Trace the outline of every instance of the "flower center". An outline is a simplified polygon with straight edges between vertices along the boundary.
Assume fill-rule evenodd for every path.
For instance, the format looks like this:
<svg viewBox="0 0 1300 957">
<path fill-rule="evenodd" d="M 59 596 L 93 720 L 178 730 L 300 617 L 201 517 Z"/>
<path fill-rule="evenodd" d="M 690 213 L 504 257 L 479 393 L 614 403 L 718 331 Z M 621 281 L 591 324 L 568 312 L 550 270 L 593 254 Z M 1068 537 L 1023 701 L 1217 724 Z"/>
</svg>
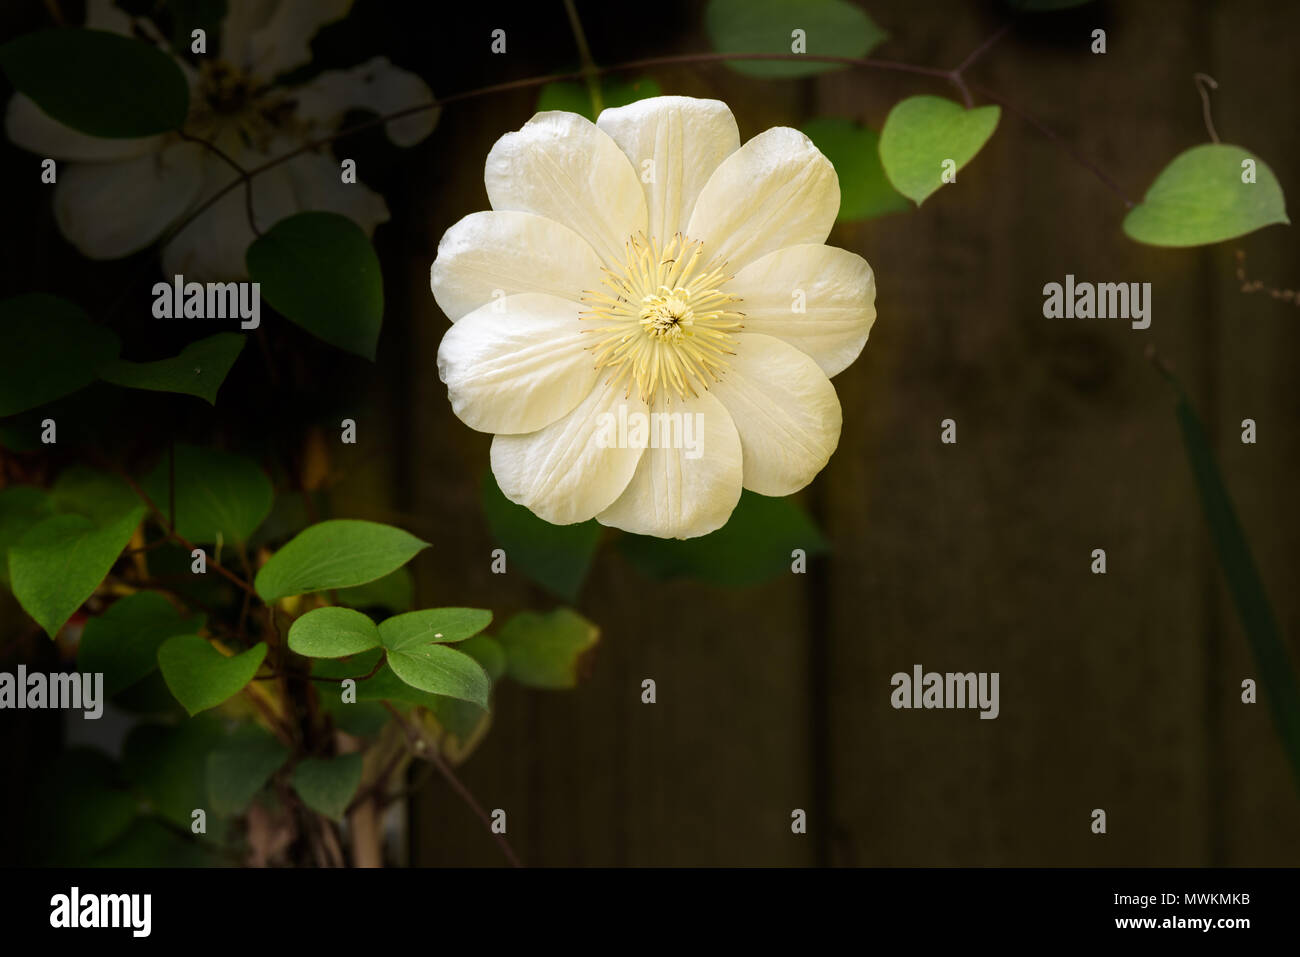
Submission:
<svg viewBox="0 0 1300 957">
<path fill-rule="evenodd" d="M 676 233 L 662 248 L 642 233 L 627 240 L 625 260 L 616 269 L 603 268 L 606 291 L 585 291 L 582 299 L 589 307 L 580 318 L 600 320 L 589 330 L 598 339 L 591 347 L 597 367 L 611 369 L 610 383 L 626 384 L 628 396 L 634 387 L 646 403 L 698 395 L 721 378 L 736 341 L 733 334 L 742 328 L 743 314 L 727 308 L 741 299 L 719 290 L 732 278 L 724 273 L 725 263 L 703 262 L 703 244 Z"/>
</svg>

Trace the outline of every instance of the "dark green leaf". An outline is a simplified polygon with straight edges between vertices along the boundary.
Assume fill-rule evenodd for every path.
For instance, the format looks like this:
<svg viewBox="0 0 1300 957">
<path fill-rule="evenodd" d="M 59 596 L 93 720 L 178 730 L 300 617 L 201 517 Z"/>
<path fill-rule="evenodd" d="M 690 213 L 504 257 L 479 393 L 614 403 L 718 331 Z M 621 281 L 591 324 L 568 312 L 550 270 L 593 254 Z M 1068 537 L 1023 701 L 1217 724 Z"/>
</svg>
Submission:
<svg viewBox="0 0 1300 957">
<path fill-rule="evenodd" d="M 208 755 L 207 778 L 212 812 L 224 816 L 242 813 L 272 775 L 288 759 L 289 751 L 282 743 L 255 725 L 247 725 L 230 737 L 229 741 Z"/>
<path fill-rule="evenodd" d="M 288 638 L 289 647 L 298 654 L 316 658 L 344 658 L 377 647 L 380 642 L 380 632 L 369 617 L 353 609 L 331 606 L 314 609 L 296 619 L 290 628 Z"/>
<path fill-rule="evenodd" d="M 356 520 L 329 520 L 307 528 L 276 552 L 259 571 L 255 580 L 256 591 L 267 602 L 302 593 L 354 586 L 373 581 L 401 567 L 428 544 L 400 529 L 383 524 Z"/>
<path fill-rule="evenodd" d="M 206 716 L 200 718 L 185 720 L 176 725 L 138 724 L 128 734 L 123 747 L 122 771 L 138 795 L 146 800 L 154 813 L 188 832 L 192 821 L 192 812 L 197 809 L 208 810 L 207 764 L 209 754 L 225 742 L 225 734 L 221 722 Z M 219 832 L 209 814 L 207 838 L 215 839 Z"/>
<path fill-rule="evenodd" d="M 270 481 L 258 465 L 242 456 L 217 449 L 178 444 L 174 448 L 174 520 L 177 533 L 192 543 L 201 545 L 221 541 L 229 543 L 246 541 L 270 511 L 274 492 Z M 142 484 L 148 495 L 166 517 L 170 513 L 171 467 L 165 454 L 158 465 Z"/>
<path fill-rule="evenodd" d="M 640 536 L 624 536 L 618 544 L 625 556 L 645 574 L 656 579 L 688 578 L 714 584 L 744 586 L 762 583 L 790 570 L 793 550 L 802 549 L 807 557 L 825 552 L 827 545 L 820 531 L 808 516 L 790 499 L 761 496 L 745 491 L 727 524 L 717 531 L 701 537 L 682 541 Z"/>
<path fill-rule="evenodd" d="M 793 30 L 804 30 L 807 55 L 862 58 L 888 36 L 864 11 L 844 0 L 710 0 L 705 16 L 707 33 L 715 50 L 726 53 L 749 53 L 792 54 Z M 805 61 L 731 61 L 728 65 L 738 72 L 755 77 L 802 77 L 844 68 L 840 64 Z"/>
<path fill-rule="evenodd" d="M 48 495 L 44 490 L 34 486 L 11 486 L 0 490 L 0 583 L 9 584 L 8 559 L 9 548 L 20 540 L 26 532 L 53 513 L 53 506 Z"/>
<path fill-rule="evenodd" d="M 312 664 L 312 674 L 321 677 L 335 679 L 356 678 L 356 704 L 343 703 L 341 686 L 322 687 L 317 690 L 320 694 L 331 698 L 330 711 L 353 708 L 364 702 L 390 701 L 430 707 L 440 699 L 434 695 L 423 692 L 405 683 L 395 675 L 387 664 L 383 664 L 369 677 L 383 651 L 376 648 L 345 660 L 331 659 L 315 659 Z"/>
<path fill-rule="evenodd" d="M 220 386 L 243 348 L 245 337 L 237 333 L 220 333 L 188 345 L 174 358 L 140 363 L 117 359 L 106 364 L 100 371 L 100 378 L 115 385 L 144 390 L 178 393 L 193 395 L 214 405 Z"/>
<path fill-rule="evenodd" d="M 0 416 L 12 415 L 44 404 L 74 392 L 94 381 L 103 367 L 118 356 L 120 342 L 113 332 L 92 322 L 78 306 L 57 297 L 43 294 L 26 294 L 0 301 Z"/>
<path fill-rule="evenodd" d="M 199 635 L 182 635 L 169 638 L 158 649 L 158 662 L 169 689 L 190 715 L 215 707 L 241 691 L 253 678 L 267 653 L 267 646 L 263 641 L 244 652 L 228 657 Z"/>
<path fill-rule="evenodd" d="M 362 754 L 352 753 L 330 758 L 306 758 L 298 765 L 293 776 L 293 787 L 308 807 L 334 820 L 340 820 L 360 785 L 363 768 Z"/>
<path fill-rule="evenodd" d="M 523 612 L 510 619 L 500 631 L 497 639 L 506 653 L 508 676 L 526 686 L 547 689 L 565 689 L 574 687 L 585 670 L 585 662 L 599 639 L 599 628 L 571 609 L 561 608 L 546 614 Z"/>
<path fill-rule="evenodd" d="M 48 116 L 81 132 L 105 138 L 141 137 L 177 129 L 186 121 L 189 105 L 189 85 L 175 60 L 151 44 L 135 38 L 97 30 L 66 28 L 46 30 L 17 37 L 0 47 L 0 65 L 16 89 L 30 97 Z"/>
<path fill-rule="evenodd" d="M 20 541 L 8 550 L 12 592 L 25 610 L 53 638 L 73 614 L 103 580 L 128 542 L 144 513 L 144 507 L 138 507 L 121 518 L 102 527 L 82 515 L 62 514 L 47 518 L 30 528 Z"/>
<path fill-rule="evenodd" d="M 838 220 L 844 222 L 868 219 L 910 209 L 907 200 L 894 189 L 885 175 L 878 152 L 879 134 L 845 119 L 831 118 L 817 118 L 806 123 L 802 130 L 831 162 L 838 176 L 841 193 L 841 201 Z"/>
<path fill-rule="evenodd" d="M 102 526 L 118 520 L 141 507 L 143 502 L 125 481 L 116 475 L 80 466 L 73 466 L 62 473 L 51 489 L 50 498 L 56 511 L 82 515 Z"/>
<path fill-rule="evenodd" d="M 249 246 L 245 257 L 251 278 L 261 284 L 261 296 L 287 318 L 325 342 L 373 361 L 383 317 L 383 285 L 379 261 L 367 236 L 350 218 L 331 212 L 303 212 L 281 220 Z"/>
<path fill-rule="evenodd" d="M 193 634 L 205 625 L 204 615 L 183 616 L 167 599 L 154 592 L 140 592 L 120 598 L 101 615 L 87 621 L 78 646 L 77 660 L 79 671 L 104 674 L 104 693 L 113 697 L 138 682 L 157 668 L 157 651 L 165 640 L 176 635 Z"/>
<path fill-rule="evenodd" d="M 441 608 L 416 611 L 389 618 L 379 624 L 379 637 L 385 647 L 391 650 L 404 650 L 425 644 L 459 642 L 476 634 L 491 624 L 492 612 L 484 610 L 467 608 Z"/>
<path fill-rule="evenodd" d="M 474 658 L 487 673 L 494 683 L 506 673 L 508 666 L 505 650 L 498 641 L 490 636 L 480 634 L 467 639 L 459 644 L 457 649 Z"/>
<path fill-rule="evenodd" d="M 1272 224 L 1288 223 L 1283 192 L 1274 174 L 1264 162 L 1242 148 L 1225 144 L 1204 144 L 1180 153 L 1157 177 L 1141 203 L 1127 213 L 1122 230 L 1133 240 L 1157 246 L 1184 247 L 1209 244 L 1235 238 Z M 1255 183 L 1242 182 L 1243 161 L 1255 162 Z"/>
<path fill-rule="evenodd" d="M 506 552 L 507 569 L 512 565 L 549 591 L 569 601 L 574 601 L 589 568 L 601 535 L 601 527 L 595 520 L 566 526 L 552 525 L 539 518 L 526 508 L 509 501 L 500 490 L 490 471 L 483 482 L 482 493 L 484 513 L 495 544 Z"/>
</svg>

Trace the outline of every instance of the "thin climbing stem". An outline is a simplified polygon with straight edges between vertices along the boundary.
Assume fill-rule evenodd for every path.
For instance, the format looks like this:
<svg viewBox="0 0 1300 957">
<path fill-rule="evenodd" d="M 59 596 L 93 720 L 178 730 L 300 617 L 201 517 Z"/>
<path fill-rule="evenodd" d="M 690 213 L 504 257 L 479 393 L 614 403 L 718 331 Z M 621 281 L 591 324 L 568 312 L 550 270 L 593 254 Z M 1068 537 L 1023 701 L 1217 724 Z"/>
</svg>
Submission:
<svg viewBox="0 0 1300 957">
<path fill-rule="evenodd" d="M 1215 79 L 1204 73 L 1194 73 L 1193 78 L 1202 102 L 1203 116 L 1205 125 L 1212 142 L 1219 143 L 1220 139 L 1215 128 L 1213 121 L 1209 94 L 1209 90 L 1217 90 L 1218 84 Z"/>
<path fill-rule="evenodd" d="M 584 80 L 592 103 L 593 113 L 597 116 L 603 109 L 603 99 L 596 66 L 573 0 L 564 0 L 565 10 L 578 48 Z"/>
<path fill-rule="evenodd" d="M 393 716 L 398 725 L 405 734 L 415 757 L 430 763 L 436 768 L 488 829 L 511 864 L 516 867 L 523 866 L 504 834 L 497 833 L 492 826 L 492 819 L 469 790 L 459 779 L 438 752 L 436 743 L 428 741 L 419 729 L 412 726 L 390 702 L 384 700 L 383 705 Z"/>
</svg>

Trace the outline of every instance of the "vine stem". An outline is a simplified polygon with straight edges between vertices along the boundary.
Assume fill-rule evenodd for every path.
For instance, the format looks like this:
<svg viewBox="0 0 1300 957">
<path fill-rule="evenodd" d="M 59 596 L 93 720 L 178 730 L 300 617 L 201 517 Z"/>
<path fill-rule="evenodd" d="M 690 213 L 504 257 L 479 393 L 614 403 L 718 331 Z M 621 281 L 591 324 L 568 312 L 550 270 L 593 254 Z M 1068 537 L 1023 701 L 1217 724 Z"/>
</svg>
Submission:
<svg viewBox="0 0 1300 957">
<path fill-rule="evenodd" d="M 456 93 L 377 116 L 310 141 L 254 167 L 246 169 L 207 141 L 182 133 L 184 138 L 210 148 L 237 172 L 237 178 L 221 188 L 163 234 L 158 242 L 166 244 L 241 183 L 247 187 L 246 205 L 250 226 L 260 235 L 253 220 L 251 179 L 259 174 L 337 140 L 399 119 L 475 98 L 571 80 L 581 80 L 596 88 L 593 104 L 599 96 L 596 78 L 608 74 L 656 67 L 707 64 L 735 61 L 795 61 L 827 63 L 922 76 L 954 84 L 968 107 L 972 106 L 971 89 L 997 102 L 1026 121 L 1059 146 L 1130 207 L 1134 205 L 1105 173 L 1039 120 L 988 89 L 969 86 L 963 74 L 980 59 L 1008 32 L 1012 24 L 1008 22 L 971 52 L 956 69 L 944 69 L 878 58 L 804 54 L 722 53 L 690 53 L 643 58 L 605 66 L 595 65 L 587 49 L 583 69 L 507 81 Z M 575 36 L 581 35 L 580 24 L 576 25 Z M 585 48 L 585 35 L 580 42 L 580 50 Z"/>
<path fill-rule="evenodd" d="M 518 868 L 523 866 L 505 836 L 493 831 L 491 818 L 469 790 L 459 779 L 438 752 L 436 744 L 429 742 L 419 729 L 412 727 L 390 702 L 384 700 L 383 705 L 393 716 L 395 720 L 406 735 L 415 756 L 433 765 L 442 775 L 488 829 L 501 848 L 511 865 Z"/>
</svg>

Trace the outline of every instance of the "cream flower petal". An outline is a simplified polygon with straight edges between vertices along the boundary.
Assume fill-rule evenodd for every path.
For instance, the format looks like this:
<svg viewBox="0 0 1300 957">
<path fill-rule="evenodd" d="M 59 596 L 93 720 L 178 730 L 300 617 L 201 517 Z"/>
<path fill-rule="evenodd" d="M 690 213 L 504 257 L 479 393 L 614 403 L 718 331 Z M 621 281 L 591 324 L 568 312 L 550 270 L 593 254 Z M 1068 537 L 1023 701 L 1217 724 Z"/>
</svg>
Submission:
<svg viewBox="0 0 1300 957">
<path fill-rule="evenodd" d="M 536 114 L 523 128 L 500 137 L 488 155 L 485 170 L 485 183 L 492 209 L 531 212 L 567 225 L 585 239 L 608 264 L 622 263 L 628 238 L 647 227 L 646 199 L 631 163 L 611 137 L 579 114 L 554 111 Z"/>
<path fill-rule="evenodd" d="M 257 3 L 251 15 L 223 33 L 223 57 L 268 80 L 312 62 L 311 40 L 322 27 L 347 16 L 353 0 L 281 0 L 268 8 Z M 238 8 L 244 0 L 230 5 Z"/>
<path fill-rule="evenodd" d="M 162 136 L 120 139 L 95 137 L 74 130 L 48 116 L 27 95 L 17 94 L 10 100 L 5 119 L 6 134 L 13 143 L 44 158 L 79 161 L 114 161 L 133 158 L 158 150 L 162 144 Z"/>
<path fill-rule="evenodd" d="M 647 412 L 647 405 L 634 395 L 627 397 L 624 386 L 605 381 L 597 386 L 571 413 L 545 428 L 527 435 L 497 435 L 491 446 L 491 468 L 506 498 L 525 506 L 550 523 L 562 525 L 589 520 L 608 508 L 626 488 L 643 453 L 639 448 L 606 447 L 599 441 L 603 414 L 617 415 L 620 404 L 630 414 Z M 466 319 L 452 328 L 457 330 Z"/>
<path fill-rule="evenodd" d="M 741 333 L 729 369 L 711 390 L 730 412 L 741 439 L 745 488 L 769 496 L 785 496 L 805 487 L 826 464 L 838 443 L 842 420 L 841 408 L 833 385 L 812 358 L 790 345 L 766 335 Z"/>
<path fill-rule="evenodd" d="M 804 244 L 771 252 L 741 269 L 727 288 L 742 298 L 739 307 L 744 313 L 744 332 L 770 335 L 789 343 L 812 357 L 828 377 L 836 375 L 852 363 L 862 351 L 876 316 L 874 275 L 868 263 L 861 256 L 832 246 Z M 804 312 L 795 312 L 795 306 L 801 305 Z"/>
<path fill-rule="evenodd" d="M 584 289 L 595 289 L 600 280 L 601 261 L 589 244 L 571 229 L 555 221 L 529 213 L 510 211 L 487 211 L 470 214 L 456 223 L 442 236 L 431 272 L 431 285 L 436 301 L 453 322 L 494 298 L 494 293 L 514 294 L 524 292 L 545 293 L 578 302 Z"/>
<path fill-rule="evenodd" d="M 370 236 L 376 226 L 389 220 L 390 214 L 383 196 L 375 192 L 362 183 L 343 183 L 340 178 L 338 161 L 331 156 L 307 152 L 283 164 L 291 183 L 296 204 L 300 211 L 327 211 L 339 213 L 351 219 Z"/>
<path fill-rule="evenodd" d="M 439 376 L 446 383 L 453 410 L 470 428 L 495 433 L 529 433 L 545 427 L 571 411 L 592 391 L 598 376 L 576 303 L 545 294 L 523 293 L 488 303 L 456 322 L 444 336 L 437 357 Z"/>
<path fill-rule="evenodd" d="M 325 71 L 307 84 L 293 91 L 298 104 L 297 116 L 330 131 L 336 129 L 347 111 L 357 109 L 383 114 L 433 101 L 434 97 L 428 85 L 416 74 L 397 68 L 385 57 L 380 56 L 350 69 Z M 411 146 L 428 136 L 436 125 L 440 110 L 429 109 L 386 122 L 385 130 L 390 140 L 400 146 Z"/>
<path fill-rule="evenodd" d="M 201 186 L 203 149 L 195 144 L 179 143 L 165 150 L 116 163 L 70 164 L 59 175 L 53 198 L 54 215 L 62 232 L 83 254 L 92 259 L 117 259 L 149 246 L 192 203 Z"/>
<path fill-rule="evenodd" d="M 649 98 L 621 107 L 604 110 L 597 119 L 597 126 L 609 134 L 628 157 L 642 182 L 647 202 L 649 235 L 663 242 L 685 227 L 702 189 L 723 160 L 741 147 L 736 120 L 725 103 L 717 100 L 675 96 Z M 653 161 L 648 170 L 644 165 L 647 160 Z"/>
<path fill-rule="evenodd" d="M 691 239 L 703 241 L 709 257 L 722 257 L 734 271 L 767 253 L 791 245 L 825 242 L 840 207 L 840 189 L 834 168 L 807 136 L 791 128 L 775 127 L 756 136 L 722 162 L 706 184 L 694 208 L 686 232 Z"/>
<path fill-rule="evenodd" d="M 659 448 L 647 447 L 627 488 L 611 506 L 596 516 L 601 523 L 633 533 L 684 539 L 706 534 L 724 526 L 739 500 L 742 487 L 742 450 L 739 436 L 728 410 L 709 391 L 657 411 L 682 417 L 665 420 L 676 430 L 672 441 L 664 441 L 666 430 L 651 420 L 651 429 L 661 436 Z M 695 444 L 693 451 L 686 438 Z"/>
</svg>

